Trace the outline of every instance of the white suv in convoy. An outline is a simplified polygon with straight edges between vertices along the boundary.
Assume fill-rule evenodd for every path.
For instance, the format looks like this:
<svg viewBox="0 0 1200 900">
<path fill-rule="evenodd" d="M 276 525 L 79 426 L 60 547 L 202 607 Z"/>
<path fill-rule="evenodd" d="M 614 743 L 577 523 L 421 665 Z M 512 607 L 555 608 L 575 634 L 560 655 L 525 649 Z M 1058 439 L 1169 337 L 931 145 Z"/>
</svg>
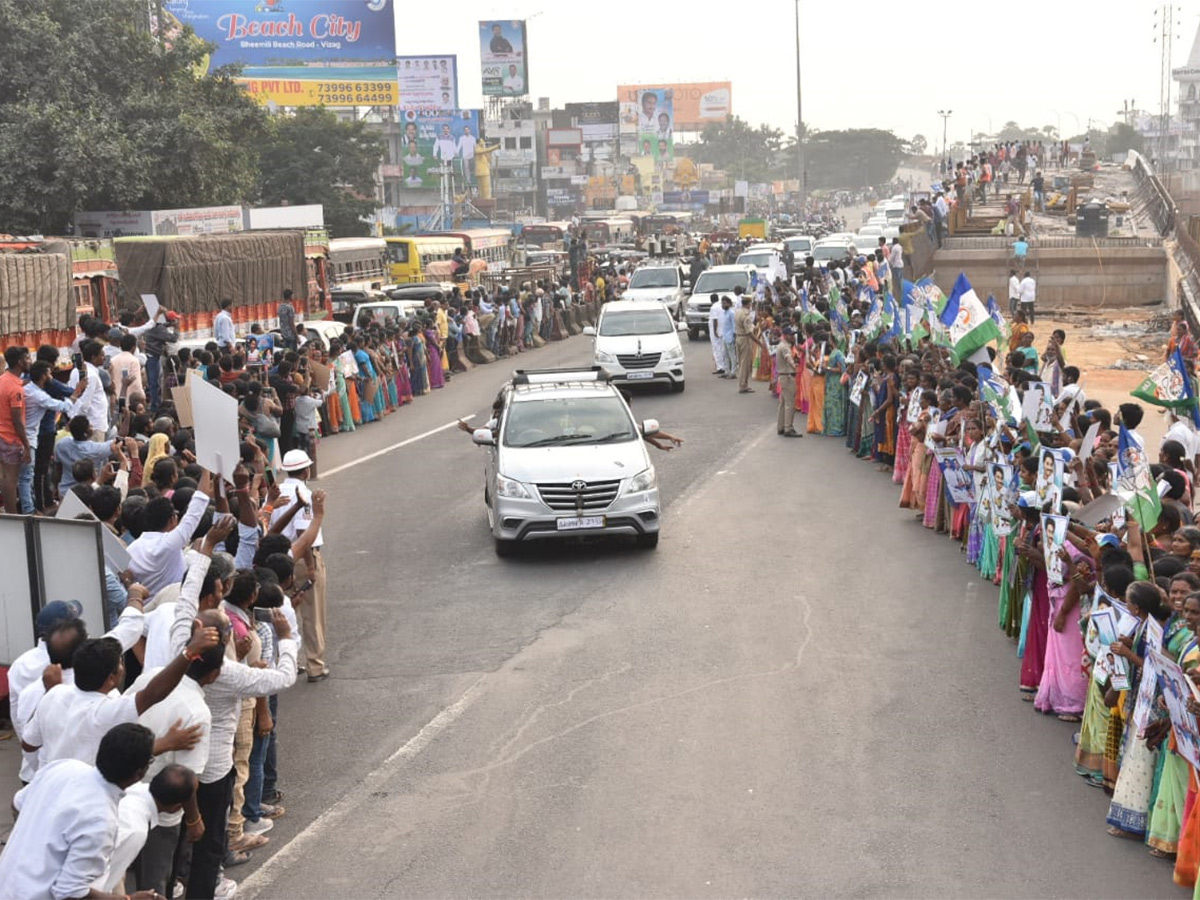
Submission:
<svg viewBox="0 0 1200 900">
<path fill-rule="evenodd" d="M 614 382 L 631 384 L 659 382 L 669 384 L 674 391 L 681 392 L 685 389 L 684 355 L 677 332 L 686 326 L 676 323 L 662 303 L 654 300 L 630 301 L 621 300 L 603 304 L 597 325 L 585 327 L 582 334 L 593 337 L 593 363 L 605 371 Z"/>
<path fill-rule="evenodd" d="M 684 284 L 685 277 L 682 267 L 675 265 L 645 265 L 635 270 L 622 296 L 622 300 L 651 300 L 661 302 L 668 310 L 673 319 L 681 320 L 686 300 Z"/>
<path fill-rule="evenodd" d="M 658 543 L 661 513 L 655 469 L 650 461 L 643 437 L 658 430 L 658 422 L 652 419 L 636 422 L 618 388 L 609 381 L 603 370 L 594 369 L 517 371 L 512 381 L 502 389 L 492 423 L 473 432 L 473 442 L 487 448 L 484 498 L 497 556 L 509 556 L 521 541 L 570 537 L 633 536 L 640 548 L 653 549 Z"/>
<path fill-rule="evenodd" d="M 740 285 L 746 293 L 751 292 L 752 278 L 756 270 L 752 265 L 722 265 L 707 269 L 700 274 L 692 288 L 692 292 L 687 304 L 686 313 L 686 323 L 689 339 L 694 340 L 699 338 L 702 330 L 706 335 L 708 331 L 708 317 L 713 293 L 719 296 L 729 295 L 733 299 L 734 288 Z"/>
<path fill-rule="evenodd" d="M 786 281 L 788 274 L 782 251 L 782 245 L 776 244 L 758 244 L 750 247 L 738 256 L 735 264 L 752 266 L 756 269 L 760 280 L 765 280 L 767 284 L 773 286 L 777 279 Z"/>
</svg>

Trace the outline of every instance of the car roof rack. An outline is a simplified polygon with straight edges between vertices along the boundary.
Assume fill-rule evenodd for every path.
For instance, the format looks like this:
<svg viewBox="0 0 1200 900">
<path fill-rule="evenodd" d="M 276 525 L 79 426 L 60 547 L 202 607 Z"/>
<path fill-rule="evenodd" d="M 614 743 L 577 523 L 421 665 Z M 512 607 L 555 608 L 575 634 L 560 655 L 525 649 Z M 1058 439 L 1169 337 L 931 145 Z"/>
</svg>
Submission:
<svg viewBox="0 0 1200 900">
<path fill-rule="evenodd" d="M 610 378 L 609 374 L 599 365 L 589 367 L 573 367 L 534 369 L 519 369 L 513 372 L 512 385 L 515 385 L 579 382 L 608 382 Z"/>
</svg>

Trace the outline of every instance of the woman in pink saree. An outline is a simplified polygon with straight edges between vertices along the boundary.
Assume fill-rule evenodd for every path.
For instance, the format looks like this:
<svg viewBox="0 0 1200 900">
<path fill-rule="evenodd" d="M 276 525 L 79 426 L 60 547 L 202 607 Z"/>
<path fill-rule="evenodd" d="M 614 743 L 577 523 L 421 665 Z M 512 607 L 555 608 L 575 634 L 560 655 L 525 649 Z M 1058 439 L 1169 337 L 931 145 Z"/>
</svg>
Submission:
<svg viewBox="0 0 1200 900">
<path fill-rule="evenodd" d="M 1070 557 L 1068 569 L 1071 574 L 1065 585 L 1048 584 L 1050 610 L 1042 675 L 1035 701 L 1035 708 L 1044 713 L 1057 715 L 1061 721 L 1079 722 L 1086 700 L 1090 677 L 1080 668 L 1084 650 L 1083 637 L 1080 627 L 1080 597 L 1084 586 L 1092 580 L 1090 561 L 1068 541 L 1062 548 Z"/>
</svg>

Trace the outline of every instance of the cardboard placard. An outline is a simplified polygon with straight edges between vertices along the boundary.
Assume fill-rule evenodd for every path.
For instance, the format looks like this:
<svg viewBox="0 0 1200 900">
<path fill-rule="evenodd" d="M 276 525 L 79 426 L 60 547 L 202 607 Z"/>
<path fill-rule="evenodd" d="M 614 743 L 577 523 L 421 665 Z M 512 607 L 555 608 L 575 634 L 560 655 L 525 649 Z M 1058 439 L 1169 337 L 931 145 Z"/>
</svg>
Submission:
<svg viewBox="0 0 1200 900">
<path fill-rule="evenodd" d="M 330 367 L 326 365 L 310 359 L 308 362 L 308 369 L 311 374 L 312 384 L 313 387 L 323 392 L 327 391 L 330 385 L 331 371 Z"/>
<path fill-rule="evenodd" d="M 239 421 L 237 400 L 220 389 L 198 378 L 188 380 L 187 388 L 190 392 L 197 462 L 203 467 L 227 481 L 233 481 L 233 471 L 240 459 Z"/>
<path fill-rule="evenodd" d="M 192 411 L 190 390 L 185 386 L 171 388 L 171 395 L 179 422 L 182 427 L 194 428 L 194 420 Z"/>
</svg>

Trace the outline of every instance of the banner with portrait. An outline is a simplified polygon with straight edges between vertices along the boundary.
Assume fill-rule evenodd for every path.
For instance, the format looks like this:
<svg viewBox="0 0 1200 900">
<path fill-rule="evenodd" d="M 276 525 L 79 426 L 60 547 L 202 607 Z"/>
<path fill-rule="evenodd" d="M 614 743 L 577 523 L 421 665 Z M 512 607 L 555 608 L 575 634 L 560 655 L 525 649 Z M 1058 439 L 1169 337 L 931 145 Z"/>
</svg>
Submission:
<svg viewBox="0 0 1200 900">
<path fill-rule="evenodd" d="M 478 23 L 482 72 L 482 88 L 484 97 L 520 97 L 528 94 L 528 66 L 526 36 L 526 22 L 522 20 L 483 20 Z"/>
<path fill-rule="evenodd" d="M 417 189 L 438 189 L 443 174 L 451 173 L 457 177 L 469 181 L 473 178 L 475 153 L 479 135 L 480 110 L 402 109 L 400 115 L 403 125 L 399 162 L 403 169 L 403 182 L 406 187 Z"/>
<path fill-rule="evenodd" d="M 674 91 L 670 88 L 647 88 L 640 91 L 635 102 L 622 104 L 621 117 L 623 122 L 631 121 L 635 123 L 637 143 L 637 156 L 650 157 L 657 161 L 674 159 Z"/>
</svg>

